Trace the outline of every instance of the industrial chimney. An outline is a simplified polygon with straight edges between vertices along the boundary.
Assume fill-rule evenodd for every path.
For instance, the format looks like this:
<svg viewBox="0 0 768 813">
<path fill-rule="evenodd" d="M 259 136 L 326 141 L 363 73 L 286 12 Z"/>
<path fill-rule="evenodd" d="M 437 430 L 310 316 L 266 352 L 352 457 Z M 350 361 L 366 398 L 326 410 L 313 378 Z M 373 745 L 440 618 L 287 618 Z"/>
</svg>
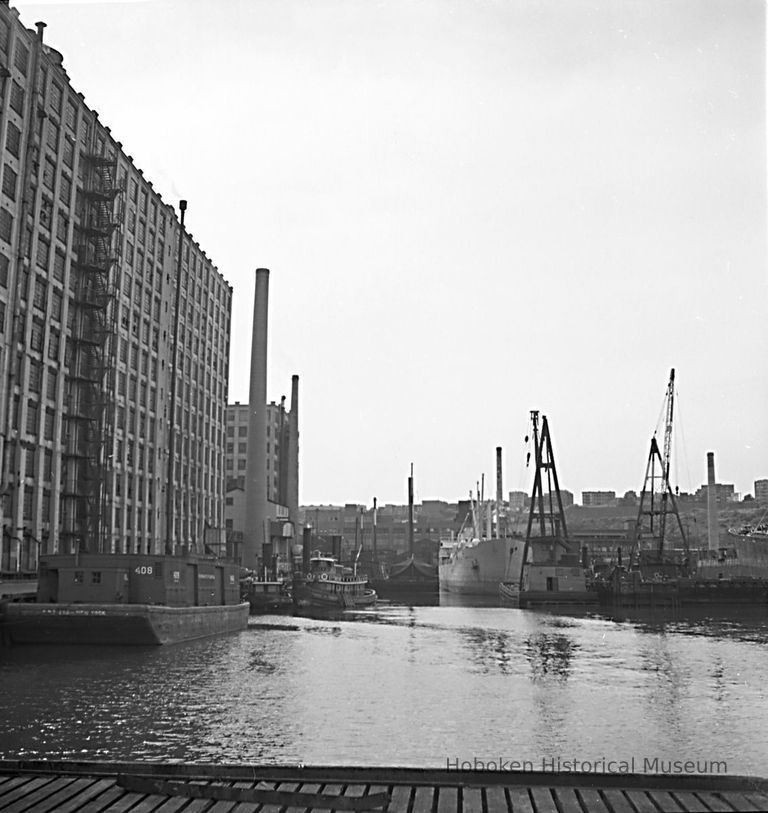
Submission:
<svg viewBox="0 0 768 813">
<path fill-rule="evenodd" d="M 503 498 L 502 463 L 502 447 L 496 447 L 496 531 L 495 535 L 497 539 L 502 536 L 501 527 L 501 522 Z"/>
<path fill-rule="evenodd" d="M 289 513 L 289 518 L 293 525 L 294 529 L 298 529 L 299 489 L 299 431 L 298 427 L 299 407 L 298 389 L 299 385 L 299 375 L 292 375 L 291 401 L 289 419 L 288 446 L 287 452 L 288 458 L 287 463 L 288 467 L 286 495 L 286 503 Z"/>
<path fill-rule="evenodd" d="M 251 357 L 247 459 L 245 487 L 245 515 L 242 563 L 245 568 L 256 569 L 262 546 L 270 541 L 267 506 L 267 346 L 269 269 L 259 268 L 256 272 Z"/>
<path fill-rule="evenodd" d="M 719 542 L 719 527 L 717 501 L 717 493 L 715 475 L 714 452 L 707 452 L 707 506 L 708 528 L 708 550 L 716 550 L 720 547 Z"/>
</svg>

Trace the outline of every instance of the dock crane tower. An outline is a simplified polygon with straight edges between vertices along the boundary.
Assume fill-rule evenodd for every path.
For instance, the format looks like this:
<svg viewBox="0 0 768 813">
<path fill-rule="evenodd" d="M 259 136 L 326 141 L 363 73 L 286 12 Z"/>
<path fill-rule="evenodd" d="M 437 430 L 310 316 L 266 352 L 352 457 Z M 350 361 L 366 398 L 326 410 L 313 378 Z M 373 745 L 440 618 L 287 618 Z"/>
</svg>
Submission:
<svg viewBox="0 0 768 813">
<path fill-rule="evenodd" d="M 663 458 L 659 449 L 655 433 L 652 437 L 643 488 L 640 499 L 638 515 L 635 527 L 635 539 L 630 562 L 635 562 L 640 543 L 647 540 L 652 544 L 658 562 L 662 560 L 667 529 L 667 517 L 670 511 L 675 515 L 686 556 L 688 555 L 688 541 L 680 517 L 674 493 L 669 483 L 674 403 L 674 392 L 675 372 L 674 367 L 671 371 L 665 399 L 665 425 L 663 449 Z"/>
</svg>

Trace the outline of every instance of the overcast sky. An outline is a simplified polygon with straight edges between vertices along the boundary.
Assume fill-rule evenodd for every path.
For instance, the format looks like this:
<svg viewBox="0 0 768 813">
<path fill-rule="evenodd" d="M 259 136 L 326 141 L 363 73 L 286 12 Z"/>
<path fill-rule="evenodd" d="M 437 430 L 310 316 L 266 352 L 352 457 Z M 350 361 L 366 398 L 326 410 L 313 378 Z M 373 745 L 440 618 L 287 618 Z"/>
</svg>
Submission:
<svg viewBox="0 0 768 813">
<path fill-rule="evenodd" d="M 290 374 L 300 375 L 301 502 L 405 502 L 409 463 L 415 463 L 416 499 L 463 499 L 483 472 L 493 481 L 496 445 L 504 447 L 506 489 L 530 490 L 532 472 L 524 470 L 524 438 L 531 408 L 548 415 L 561 486 L 570 490 L 641 490 L 651 435 L 656 431 L 671 367 L 678 379 L 672 484 L 691 491 L 706 481 L 706 452 L 715 451 L 718 480 L 752 494 L 754 479 L 768 477 L 768 280 L 766 272 L 766 26 L 763 0 L 522 0 L 152 0 L 128 3 L 15 2 L 27 26 L 46 21 L 46 42 L 61 51 L 71 79 L 169 204 L 188 198 L 187 226 L 234 289 L 230 401 L 247 402 L 254 268 L 270 267 L 269 398 L 290 394 Z"/>
</svg>

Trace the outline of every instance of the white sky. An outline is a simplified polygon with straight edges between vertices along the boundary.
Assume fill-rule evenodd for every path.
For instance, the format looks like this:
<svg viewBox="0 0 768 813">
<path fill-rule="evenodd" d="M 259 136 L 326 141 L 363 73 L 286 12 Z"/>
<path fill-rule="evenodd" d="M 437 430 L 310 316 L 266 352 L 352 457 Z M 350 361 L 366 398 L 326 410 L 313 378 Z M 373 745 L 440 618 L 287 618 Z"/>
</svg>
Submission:
<svg viewBox="0 0 768 813">
<path fill-rule="evenodd" d="M 301 502 L 405 502 L 409 463 L 415 462 L 416 498 L 462 499 L 483 473 L 493 481 L 496 445 L 505 449 L 505 489 L 530 490 L 532 472 L 523 470 L 524 438 L 531 408 L 548 415 L 561 486 L 570 490 L 640 490 L 671 367 L 676 368 L 678 398 L 673 471 L 681 490 L 693 490 L 706 480 L 706 451 L 715 451 L 718 480 L 751 494 L 754 479 L 768 477 L 768 277 L 766 273 L 765 13 L 763 0 L 153 0 L 127 3 L 16 2 L 26 25 L 45 20 L 47 43 L 60 50 L 73 83 L 170 204 L 188 198 L 187 226 L 234 288 L 230 401 L 247 402 L 254 268 L 270 267 L 269 398 L 290 394 L 290 374 L 300 374 Z"/>
</svg>

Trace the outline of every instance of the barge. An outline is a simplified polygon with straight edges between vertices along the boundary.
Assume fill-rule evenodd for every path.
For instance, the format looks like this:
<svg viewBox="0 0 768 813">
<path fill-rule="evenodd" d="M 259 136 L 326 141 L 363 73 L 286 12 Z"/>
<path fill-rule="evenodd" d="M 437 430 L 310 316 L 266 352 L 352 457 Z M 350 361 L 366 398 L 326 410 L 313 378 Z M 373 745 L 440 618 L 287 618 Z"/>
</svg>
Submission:
<svg viewBox="0 0 768 813">
<path fill-rule="evenodd" d="M 241 630 L 248 625 L 249 604 L 241 601 L 237 564 L 206 556 L 158 556 L 138 554 L 54 554 L 41 557 L 36 602 L 7 602 L 0 612 L 0 626 L 3 642 L 13 644 L 154 645 L 173 643 Z"/>
</svg>

